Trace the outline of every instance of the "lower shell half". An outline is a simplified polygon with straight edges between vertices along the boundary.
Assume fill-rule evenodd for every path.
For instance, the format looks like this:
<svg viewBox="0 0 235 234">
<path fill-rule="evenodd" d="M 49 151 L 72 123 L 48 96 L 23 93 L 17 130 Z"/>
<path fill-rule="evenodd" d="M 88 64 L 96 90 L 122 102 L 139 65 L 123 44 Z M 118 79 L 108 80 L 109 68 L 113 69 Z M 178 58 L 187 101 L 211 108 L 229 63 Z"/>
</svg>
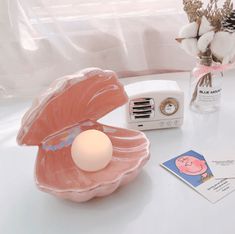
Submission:
<svg viewBox="0 0 235 234">
<path fill-rule="evenodd" d="M 39 189 L 62 198 L 78 202 L 82 202 L 87 201 L 95 197 L 99 197 L 106 196 L 112 193 L 119 187 L 132 181 L 138 174 L 149 158 L 149 142 L 144 133 L 132 130 L 113 127 L 96 122 L 88 120 L 66 129 L 47 139 L 40 145 L 36 162 L 35 176 L 37 185 Z M 89 129 L 96 129 L 105 133 L 111 140 L 113 147 L 113 156 L 109 165 L 102 170 L 95 172 L 86 172 L 79 169 L 72 160 L 71 153 L 71 143 L 78 133 Z"/>
</svg>

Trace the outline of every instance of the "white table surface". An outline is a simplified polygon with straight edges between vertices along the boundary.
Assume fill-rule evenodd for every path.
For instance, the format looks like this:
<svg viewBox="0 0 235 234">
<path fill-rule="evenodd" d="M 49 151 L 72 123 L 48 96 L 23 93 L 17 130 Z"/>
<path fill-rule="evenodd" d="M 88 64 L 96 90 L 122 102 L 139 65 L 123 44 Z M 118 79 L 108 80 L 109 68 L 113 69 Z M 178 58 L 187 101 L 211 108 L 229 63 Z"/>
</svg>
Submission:
<svg viewBox="0 0 235 234">
<path fill-rule="evenodd" d="M 22 115 L 28 108 L 32 101 L 18 99 L 0 100 L 0 234 L 7 234 L 95 234 L 99 233 L 106 234 L 143 234 L 200 234 L 235 234 L 235 192 L 213 205 L 174 176 L 159 166 L 159 163 L 192 149 L 206 155 L 221 154 L 234 155 L 235 149 L 235 76 L 233 72 L 227 72 L 224 81 L 222 107 L 219 112 L 207 115 L 200 115 L 190 112 L 186 101 L 184 125 L 178 129 L 146 131 L 146 135 L 151 140 L 151 158 L 135 181 L 128 185 L 119 189 L 113 194 L 105 198 L 95 199 L 86 203 L 79 204 L 63 200 L 39 191 L 34 184 L 34 164 L 38 147 L 23 147 L 17 146 L 15 139 Z M 154 76 L 149 76 L 148 79 L 176 79 L 181 87 L 188 96 L 188 73 L 179 73 Z M 101 120 L 105 123 L 120 126 L 125 126 L 124 112 L 123 108 L 119 108 Z M 129 83 L 131 79 L 123 79 L 123 83 Z"/>
</svg>

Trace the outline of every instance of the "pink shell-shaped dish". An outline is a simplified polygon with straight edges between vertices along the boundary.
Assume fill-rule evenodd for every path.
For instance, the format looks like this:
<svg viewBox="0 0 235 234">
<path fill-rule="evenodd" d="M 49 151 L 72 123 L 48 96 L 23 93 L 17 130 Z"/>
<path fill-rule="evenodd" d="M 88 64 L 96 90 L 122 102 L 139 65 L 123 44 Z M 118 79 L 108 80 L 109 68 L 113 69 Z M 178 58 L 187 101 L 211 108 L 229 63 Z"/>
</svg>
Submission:
<svg viewBox="0 0 235 234">
<path fill-rule="evenodd" d="M 125 184 L 134 179 L 149 158 L 149 142 L 143 133 L 138 131 L 107 126 L 97 122 L 97 120 L 114 109 L 126 103 L 127 97 L 122 85 L 119 82 L 114 72 L 110 71 L 104 71 L 95 68 L 84 70 L 77 74 L 59 79 L 36 101 L 25 115 L 22 121 L 22 125 L 17 138 L 19 144 L 34 145 L 38 145 L 39 149 L 36 164 L 35 176 L 37 185 L 41 190 L 55 195 L 64 198 L 79 202 L 86 201 L 94 197 L 105 196 L 113 192 L 121 185 Z M 78 133 L 89 129 L 96 129 L 102 131 L 108 135 L 113 145 L 113 155 L 112 160 L 108 166 L 104 169 L 96 172 L 86 172 L 79 169 L 74 163 L 71 156 L 71 144 Z"/>
</svg>

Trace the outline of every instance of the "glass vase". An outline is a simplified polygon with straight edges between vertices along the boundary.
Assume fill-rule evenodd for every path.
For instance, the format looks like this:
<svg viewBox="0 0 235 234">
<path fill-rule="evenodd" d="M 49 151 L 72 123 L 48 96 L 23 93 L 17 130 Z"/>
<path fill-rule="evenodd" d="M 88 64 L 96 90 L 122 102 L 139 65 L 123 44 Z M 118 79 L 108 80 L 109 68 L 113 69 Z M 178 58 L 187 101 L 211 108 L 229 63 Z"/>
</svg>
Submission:
<svg viewBox="0 0 235 234">
<path fill-rule="evenodd" d="M 203 67 L 208 67 L 216 65 L 213 62 L 211 57 L 207 56 L 201 56 L 203 57 L 199 58 L 196 66 L 192 71 L 190 77 L 190 84 L 191 82 L 190 93 L 191 99 L 190 104 L 191 110 L 192 110 L 199 113 L 207 113 L 214 112 L 218 110 L 219 111 L 222 88 L 222 81 L 223 73 L 219 71 L 213 70 L 201 76 L 197 76 L 194 70 L 198 70 Z"/>
</svg>

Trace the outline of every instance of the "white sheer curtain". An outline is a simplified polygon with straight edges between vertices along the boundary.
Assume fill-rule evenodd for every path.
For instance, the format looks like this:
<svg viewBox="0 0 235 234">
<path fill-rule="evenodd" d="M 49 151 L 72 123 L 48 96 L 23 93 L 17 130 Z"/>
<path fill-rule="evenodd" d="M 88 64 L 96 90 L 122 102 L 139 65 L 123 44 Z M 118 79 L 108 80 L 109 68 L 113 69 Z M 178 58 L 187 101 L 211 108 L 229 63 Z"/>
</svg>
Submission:
<svg viewBox="0 0 235 234">
<path fill-rule="evenodd" d="M 186 22 L 186 17 L 181 10 L 181 0 L 9 0 L 0 2 L 0 39 L 1 43 L 0 64 L 0 87 L 8 93 L 15 95 L 34 95 L 56 78 L 87 67 L 93 66 L 116 71 L 122 77 L 143 74 L 175 71 L 189 69 L 193 61 L 180 49 L 174 39 L 180 26 Z"/>
</svg>

